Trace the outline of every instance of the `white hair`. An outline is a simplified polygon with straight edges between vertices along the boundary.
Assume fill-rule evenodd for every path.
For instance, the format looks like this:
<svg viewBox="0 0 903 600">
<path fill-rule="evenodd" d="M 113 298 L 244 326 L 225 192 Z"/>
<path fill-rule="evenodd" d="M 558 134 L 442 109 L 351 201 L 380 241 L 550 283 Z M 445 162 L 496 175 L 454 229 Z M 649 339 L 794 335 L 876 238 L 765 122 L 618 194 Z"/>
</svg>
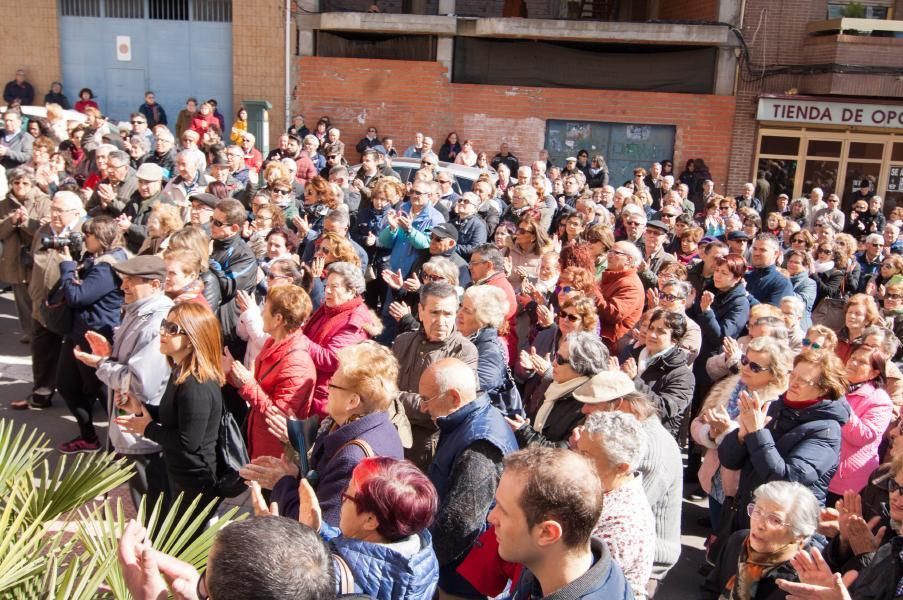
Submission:
<svg viewBox="0 0 903 600">
<path fill-rule="evenodd" d="M 805 309 L 805 305 L 802 299 L 797 296 L 793 295 L 794 296 L 786 296 L 781 299 L 781 304 L 786 302 L 792 304 L 795 315 L 799 318 L 803 316 Z"/>
<path fill-rule="evenodd" d="M 797 537 L 809 538 L 816 530 L 819 520 L 821 508 L 813 493 L 806 487 L 799 483 L 784 481 L 772 481 L 759 486 L 754 493 L 754 499 L 756 503 L 763 500 L 781 507 L 785 510 L 787 524 Z M 608 413 L 595 413 L 599 414 L 610 414 Z"/>
<path fill-rule="evenodd" d="M 867 244 L 873 243 L 876 244 L 884 244 L 884 240 L 883 235 L 876 233 L 872 233 L 867 236 L 865 240 Z"/>
<path fill-rule="evenodd" d="M 626 254 L 630 261 L 632 267 L 636 267 L 643 260 L 642 254 L 635 244 L 628 242 L 618 242 L 616 245 L 620 251 Z"/>
<path fill-rule="evenodd" d="M 79 195 L 71 191 L 58 191 L 53 197 L 53 201 L 58 201 L 62 203 L 66 210 L 77 211 L 80 216 L 84 216 L 86 213 L 83 200 Z"/>
<path fill-rule="evenodd" d="M 820 187 L 816 187 L 811 190 L 810 194 L 815 194 L 818 198 L 820 200 L 823 198 L 824 194 L 823 190 Z"/>
<path fill-rule="evenodd" d="M 643 426 L 635 416 L 629 413 L 618 411 L 609 412 L 595 412 L 589 415 L 585 421 L 584 432 L 588 437 L 604 454 L 611 465 L 626 465 L 628 472 L 633 471 L 645 456 L 648 448 L 647 436 Z"/>
<path fill-rule="evenodd" d="M 312 144 L 314 148 L 318 148 L 320 144 L 319 138 L 314 135 L 310 134 L 303 138 L 302 144 Z"/>
<path fill-rule="evenodd" d="M 481 327 L 489 327 L 497 329 L 506 321 L 509 304 L 503 291 L 497 287 L 486 285 L 470 286 L 464 293 L 464 298 L 469 298 L 473 301 L 475 308 L 474 318 Z"/>
<path fill-rule="evenodd" d="M 520 166 L 517 171 L 517 175 L 519 176 L 523 175 L 527 177 L 527 178 L 531 178 L 532 176 L 532 171 L 531 167 L 527 166 Z"/>
<path fill-rule="evenodd" d="M 614 192 L 615 195 L 620 196 L 624 198 L 629 198 L 633 196 L 633 191 L 629 188 L 621 186 L 617 188 Z"/>
</svg>

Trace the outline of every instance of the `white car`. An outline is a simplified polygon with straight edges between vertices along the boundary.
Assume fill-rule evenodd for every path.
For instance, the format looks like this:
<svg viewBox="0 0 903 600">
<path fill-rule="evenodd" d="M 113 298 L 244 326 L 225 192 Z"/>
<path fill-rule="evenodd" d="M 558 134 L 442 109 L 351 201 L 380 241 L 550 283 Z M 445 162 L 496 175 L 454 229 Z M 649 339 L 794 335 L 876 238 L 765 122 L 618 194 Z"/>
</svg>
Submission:
<svg viewBox="0 0 903 600">
<path fill-rule="evenodd" d="M 454 178 L 453 188 L 456 193 L 461 194 L 472 190 L 473 185 L 484 171 L 476 167 L 470 167 L 453 163 L 438 162 L 439 172 L 449 172 Z M 391 160 L 391 168 L 399 174 L 402 182 L 406 183 L 413 181 L 414 175 L 421 167 L 421 159 L 397 157 Z M 490 168 L 488 172 L 492 179 L 493 183 L 497 183 L 498 177 L 494 169 Z M 360 164 L 348 167 L 353 175 L 360 168 Z"/>
</svg>

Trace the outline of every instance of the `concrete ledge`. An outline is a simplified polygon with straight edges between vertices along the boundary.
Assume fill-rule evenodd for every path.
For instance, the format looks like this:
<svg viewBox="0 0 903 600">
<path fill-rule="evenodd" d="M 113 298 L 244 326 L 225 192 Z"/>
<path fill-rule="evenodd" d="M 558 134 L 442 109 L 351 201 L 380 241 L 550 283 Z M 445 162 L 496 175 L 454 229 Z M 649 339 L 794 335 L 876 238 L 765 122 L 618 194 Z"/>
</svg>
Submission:
<svg viewBox="0 0 903 600">
<path fill-rule="evenodd" d="M 622 42 L 646 44 L 662 44 L 717 46 L 736 45 L 736 40 L 725 26 L 709 25 L 680 25 L 656 23 L 584 21 L 543 19 L 499 18 L 462 19 L 458 23 L 458 35 L 476 37 L 515 38 L 602 42 Z"/>
<path fill-rule="evenodd" d="M 317 29 L 327 31 L 354 31 L 358 32 L 455 36 L 457 29 L 457 21 L 455 17 L 442 16 L 377 13 L 334 12 L 315 15 L 302 15 L 298 17 L 298 23 L 301 28 Z"/>
</svg>

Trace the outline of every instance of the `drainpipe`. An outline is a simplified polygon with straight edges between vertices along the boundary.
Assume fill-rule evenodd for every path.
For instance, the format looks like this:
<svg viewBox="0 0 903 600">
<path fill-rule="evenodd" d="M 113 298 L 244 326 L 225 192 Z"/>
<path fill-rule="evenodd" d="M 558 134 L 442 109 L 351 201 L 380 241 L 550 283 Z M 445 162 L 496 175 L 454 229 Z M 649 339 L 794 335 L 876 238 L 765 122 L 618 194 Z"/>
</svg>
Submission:
<svg viewBox="0 0 903 600">
<path fill-rule="evenodd" d="M 291 53 L 290 34 L 291 30 L 291 5 L 293 0 L 285 0 L 285 30 L 284 34 L 285 38 L 284 75 L 285 80 L 284 99 L 285 104 L 284 113 L 284 122 L 282 131 L 287 131 L 291 121 L 291 107 L 290 105 L 291 99 L 290 69 Z"/>
</svg>

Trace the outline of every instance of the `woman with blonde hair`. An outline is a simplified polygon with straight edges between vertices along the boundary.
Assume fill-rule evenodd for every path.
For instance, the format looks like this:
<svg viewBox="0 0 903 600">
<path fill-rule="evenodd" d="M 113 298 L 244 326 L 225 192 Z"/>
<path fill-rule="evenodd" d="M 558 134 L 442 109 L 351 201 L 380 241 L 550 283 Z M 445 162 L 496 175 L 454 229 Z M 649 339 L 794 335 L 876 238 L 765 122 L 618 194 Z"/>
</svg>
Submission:
<svg viewBox="0 0 903 600">
<path fill-rule="evenodd" d="M 866 328 L 873 325 L 884 326 L 884 321 L 875 298 L 866 294 L 860 293 L 850 297 L 844 308 L 844 325 L 838 333 L 838 341 L 835 352 L 842 361 L 846 361 L 849 357 L 855 344 L 859 342 Z"/>
<path fill-rule="evenodd" d="M 166 277 L 164 281 L 164 292 L 177 304 L 184 302 L 197 302 L 209 308 L 209 304 L 204 296 L 204 283 L 200 278 L 202 263 L 203 258 L 194 249 L 172 249 L 168 248 L 163 255 L 164 262 L 166 266 Z"/>
<path fill-rule="evenodd" d="M 529 277 L 537 277 L 542 255 L 552 249 L 552 244 L 545 230 L 540 224 L 539 220 L 528 217 L 521 220 L 517 226 L 517 230 L 508 247 L 508 254 L 512 267 L 508 279 L 516 294 L 520 291 L 523 280 Z"/>
<path fill-rule="evenodd" d="M 201 512 L 216 496 L 216 474 L 217 468 L 216 447 L 223 408 L 221 387 L 225 382 L 221 361 L 223 344 L 218 317 L 207 307 L 191 302 L 175 305 L 160 325 L 160 351 L 167 356 L 172 367 L 170 380 L 158 406 L 145 405 L 130 394 L 121 400 L 119 406 L 132 414 L 116 418 L 116 423 L 126 431 L 146 437 L 162 446 L 169 484 L 168 494 L 164 497 L 170 502 L 182 492 L 184 506 L 200 494 L 201 500 L 195 512 Z"/>
<path fill-rule="evenodd" d="M 741 392 L 757 393 L 762 402 L 769 403 L 779 398 L 787 389 L 790 373 L 793 368 L 793 352 L 786 342 L 768 337 L 761 337 L 750 341 L 742 360 L 739 374 L 730 376 L 716 383 L 708 393 L 697 416 L 690 425 L 690 433 L 694 441 L 706 450 L 702 466 L 698 473 L 699 485 L 709 496 L 709 514 L 713 529 L 717 528 L 723 503 L 736 493 L 739 480 L 739 472 L 721 467 L 717 449 L 726 434 L 738 427 L 737 418 L 739 414 Z"/>
<path fill-rule="evenodd" d="M 170 236 L 167 250 L 188 250 L 194 252 L 200 259 L 200 266 L 199 279 L 204 282 L 203 295 L 211 310 L 217 312 L 222 301 L 222 297 L 218 279 L 209 269 L 210 241 L 203 229 L 194 227 L 185 227 L 175 232 Z"/>
<path fill-rule="evenodd" d="M 153 207 L 147 223 L 147 237 L 139 249 L 137 255 L 151 255 L 156 254 L 161 255 L 168 246 L 170 236 L 179 230 L 183 228 L 182 209 L 176 205 L 160 202 Z"/>
</svg>

